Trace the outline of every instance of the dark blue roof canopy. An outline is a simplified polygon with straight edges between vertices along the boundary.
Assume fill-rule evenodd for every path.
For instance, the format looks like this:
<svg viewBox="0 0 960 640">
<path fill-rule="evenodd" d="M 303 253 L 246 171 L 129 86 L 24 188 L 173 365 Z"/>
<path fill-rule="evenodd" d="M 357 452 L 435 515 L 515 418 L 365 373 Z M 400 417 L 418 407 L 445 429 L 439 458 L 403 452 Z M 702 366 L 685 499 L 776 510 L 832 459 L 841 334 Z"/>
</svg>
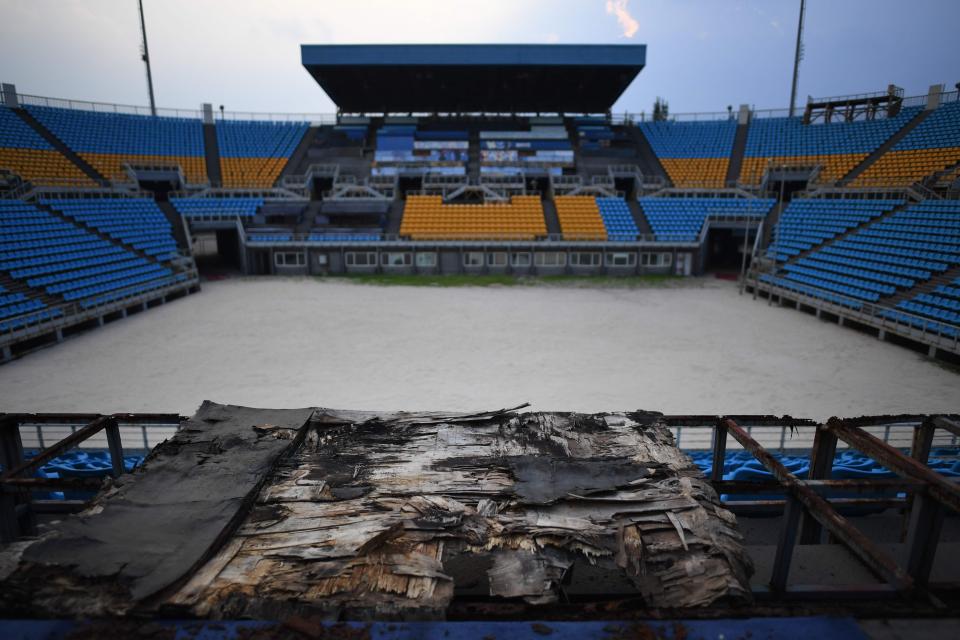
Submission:
<svg viewBox="0 0 960 640">
<path fill-rule="evenodd" d="M 302 64 L 343 112 L 404 112 L 497 112 L 520 113 L 537 112 L 600 113 L 608 111 L 645 65 L 646 45 L 301 45 Z"/>
</svg>

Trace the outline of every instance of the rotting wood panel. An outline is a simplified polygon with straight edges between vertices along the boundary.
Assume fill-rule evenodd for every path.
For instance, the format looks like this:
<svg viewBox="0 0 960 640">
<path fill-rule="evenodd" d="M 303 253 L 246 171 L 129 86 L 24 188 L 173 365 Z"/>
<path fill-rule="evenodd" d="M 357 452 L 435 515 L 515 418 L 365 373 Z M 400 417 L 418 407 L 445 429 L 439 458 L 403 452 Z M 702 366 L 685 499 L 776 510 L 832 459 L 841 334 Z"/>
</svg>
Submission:
<svg viewBox="0 0 960 640">
<path fill-rule="evenodd" d="M 456 595 L 479 594 L 545 605 L 576 594 L 635 594 L 650 608 L 686 608 L 748 601 L 748 577 L 752 570 L 734 520 L 694 464 L 674 446 L 672 436 L 656 414 L 581 414 L 492 412 L 487 414 L 383 414 L 319 410 L 296 454 L 283 460 L 232 539 L 164 604 L 204 618 L 279 617 L 310 611 L 338 617 L 440 618 Z"/>
</svg>

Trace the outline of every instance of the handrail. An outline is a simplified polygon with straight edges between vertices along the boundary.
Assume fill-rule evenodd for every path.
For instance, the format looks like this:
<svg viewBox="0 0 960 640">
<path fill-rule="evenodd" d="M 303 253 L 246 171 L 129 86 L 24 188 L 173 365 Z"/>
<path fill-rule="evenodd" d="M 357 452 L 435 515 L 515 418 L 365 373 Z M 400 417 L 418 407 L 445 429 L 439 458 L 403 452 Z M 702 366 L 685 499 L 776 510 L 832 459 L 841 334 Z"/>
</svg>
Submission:
<svg viewBox="0 0 960 640">
<path fill-rule="evenodd" d="M 802 297 L 816 302 L 821 305 L 829 305 L 843 308 L 844 313 L 855 320 L 857 315 L 874 320 L 882 327 L 893 326 L 905 328 L 924 336 L 930 335 L 950 343 L 955 347 L 960 347 L 960 326 L 954 325 L 915 314 L 901 309 L 868 302 L 824 289 L 805 283 L 799 283 L 806 287 L 810 287 L 822 291 L 833 299 L 838 299 L 850 304 L 849 306 L 833 303 L 829 300 L 813 296 L 762 280 L 754 272 L 753 286 L 767 288 L 789 293 L 791 297 Z M 900 321 L 900 317 L 906 317 L 917 322 L 919 326 L 905 321 Z M 944 327 L 956 332 L 952 336 L 944 332 Z M 941 327 L 935 331 L 930 329 L 931 325 Z M 778 276 L 774 273 L 769 275 Z"/>
<path fill-rule="evenodd" d="M 131 300 L 183 288 L 199 282 L 199 273 L 194 265 L 175 273 L 175 275 L 186 274 L 186 279 L 169 283 L 150 290 L 137 293 L 126 293 L 141 285 L 134 285 L 120 289 L 113 293 L 120 293 L 119 297 L 101 302 L 84 305 L 81 300 L 47 307 L 4 319 L 2 324 L 8 327 L 0 330 L 0 343 L 8 344 L 11 336 L 48 324 L 58 324 L 72 317 L 93 312 L 118 309 L 129 304 Z M 25 320 L 24 324 L 13 326 L 17 320 Z M 52 317 L 48 314 L 57 311 L 61 314 Z"/>
</svg>

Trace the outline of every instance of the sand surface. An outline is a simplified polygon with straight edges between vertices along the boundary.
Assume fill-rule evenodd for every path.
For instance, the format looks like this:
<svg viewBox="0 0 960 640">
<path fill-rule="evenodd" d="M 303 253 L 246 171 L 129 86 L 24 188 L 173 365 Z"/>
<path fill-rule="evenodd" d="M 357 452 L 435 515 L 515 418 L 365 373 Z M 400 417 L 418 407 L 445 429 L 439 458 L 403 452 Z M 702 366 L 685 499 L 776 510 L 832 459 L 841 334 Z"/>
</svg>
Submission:
<svg viewBox="0 0 960 640">
<path fill-rule="evenodd" d="M 675 288 L 594 289 L 534 286 L 487 288 L 386 287 L 302 279 L 266 278 L 207 282 L 200 293 L 105 326 L 0 367 L 0 411 L 167 411 L 192 414 L 202 400 L 270 407 L 322 406 L 363 409 L 491 409 L 530 401 L 535 409 L 593 411 L 643 408 L 673 413 L 780 413 L 817 418 L 898 412 L 960 411 L 960 376 L 918 354 L 798 312 L 740 296 L 732 283 L 706 280 Z"/>
</svg>

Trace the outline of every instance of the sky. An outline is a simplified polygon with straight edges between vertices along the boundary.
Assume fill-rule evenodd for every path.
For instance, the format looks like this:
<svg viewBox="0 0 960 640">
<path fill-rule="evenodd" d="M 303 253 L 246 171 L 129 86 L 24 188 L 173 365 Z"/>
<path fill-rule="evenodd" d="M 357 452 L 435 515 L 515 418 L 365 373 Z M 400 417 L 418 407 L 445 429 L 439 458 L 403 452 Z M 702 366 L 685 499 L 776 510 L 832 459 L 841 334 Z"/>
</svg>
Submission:
<svg viewBox="0 0 960 640">
<path fill-rule="evenodd" d="M 144 0 L 157 106 L 196 109 L 205 101 L 232 111 L 332 113 L 335 107 L 300 63 L 300 44 L 453 43 L 567 43 L 647 44 L 647 66 L 615 105 L 615 112 L 649 112 L 657 95 L 666 98 L 673 113 L 721 111 L 744 103 L 759 109 L 787 107 L 800 0 Z M 960 0 L 808 0 L 804 58 L 801 64 L 798 100 L 885 90 L 889 82 L 905 88 L 907 95 L 924 95 L 932 83 L 960 83 Z M 15 83 L 19 93 L 127 104 L 148 105 L 136 0 L 0 0 L 0 81 Z"/>
</svg>

